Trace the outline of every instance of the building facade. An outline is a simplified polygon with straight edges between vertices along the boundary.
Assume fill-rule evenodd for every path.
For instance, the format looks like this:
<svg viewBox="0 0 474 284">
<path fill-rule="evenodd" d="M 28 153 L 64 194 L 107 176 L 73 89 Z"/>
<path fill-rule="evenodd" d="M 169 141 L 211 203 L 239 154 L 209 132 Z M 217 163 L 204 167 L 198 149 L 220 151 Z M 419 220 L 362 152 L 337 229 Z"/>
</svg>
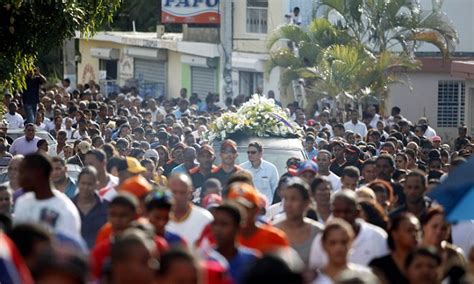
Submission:
<svg viewBox="0 0 474 284">
<path fill-rule="evenodd" d="M 79 38 L 80 60 L 77 65 L 77 83 L 85 83 L 91 79 L 102 82 L 105 88 L 110 80 L 120 86 L 134 80 L 141 88 L 141 93 L 156 96 L 164 95 L 170 97 L 178 97 L 180 88 L 187 88 L 189 93 L 197 93 L 203 100 L 209 92 L 219 93 L 222 103 L 229 93 L 234 97 L 240 94 L 247 95 L 257 92 L 267 93 L 271 89 L 284 104 L 294 100 L 293 92 L 280 86 L 280 69 L 276 68 L 269 74 L 265 73 L 269 57 L 266 41 L 270 32 L 280 25 L 288 22 L 288 17 L 296 6 L 300 8 L 300 20 L 303 27 L 309 24 L 313 16 L 316 1 L 296 0 L 221 0 L 221 21 L 219 26 L 184 26 L 182 34 L 139 33 L 127 32 L 102 32 L 89 39 Z M 471 16 L 474 11 L 474 0 L 445 1 L 443 11 L 453 22 L 458 31 L 460 40 L 451 59 L 442 59 L 434 46 L 424 44 L 418 48 L 417 55 L 424 65 L 421 70 L 407 74 L 406 85 L 396 84 L 390 87 L 390 95 L 384 104 L 388 110 L 394 106 L 400 106 L 403 116 L 416 123 L 421 116 L 427 117 L 431 125 L 439 130 L 441 136 L 448 142 L 453 140 L 459 125 L 463 123 L 472 125 L 466 116 L 472 109 L 469 103 L 470 89 L 466 87 L 466 77 L 452 71 L 453 61 L 467 61 L 474 60 L 474 25 L 468 24 L 474 20 Z M 431 0 L 418 0 L 425 10 L 431 8 Z M 225 43 L 230 33 L 230 47 Z M 226 10 L 231 17 L 222 17 Z"/>
<path fill-rule="evenodd" d="M 219 37 L 219 26 L 204 27 L 184 25 L 183 34 L 169 34 L 133 32 L 100 32 L 88 39 L 77 35 L 79 42 L 79 55 L 76 59 L 77 63 L 77 83 L 83 84 L 93 80 L 106 89 L 102 92 L 116 91 L 118 87 L 130 84 L 140 86 L 141 92 L 147 95 L 177 97 L 181 88 L 187 88 L 189 93 L 197 93 L 202 99 L 210 92 L 221 94 L 221 103 L 225 98 L 225 80 L 229 80 L 233 97 L 240 94 L 247 95 L 258 92 L 266 93 L 272 89 L 280 99 L 281 87 L 279 83 L 280 73 L 277 67 L 269 74 L 264 74 L 269 57 L 266 41 L 269 32 L 284 23 L 288 22 L 288 15 L 294 7 L 301 7 L 304 23 L 309 23 L 312 13 L 308 1 L 296 0 L 245 0 L 239 1 L 223 0 L 221 4 L 226 9 L 231 9 L 231 17 L 222 19 L 220 27 L 231 31 L 231 60 L 225 62 L 226 50 L 222 43 L 224 36 Z M 230 78 L 226 78 L 225 69 L 230 67 Z"/>
</svg>

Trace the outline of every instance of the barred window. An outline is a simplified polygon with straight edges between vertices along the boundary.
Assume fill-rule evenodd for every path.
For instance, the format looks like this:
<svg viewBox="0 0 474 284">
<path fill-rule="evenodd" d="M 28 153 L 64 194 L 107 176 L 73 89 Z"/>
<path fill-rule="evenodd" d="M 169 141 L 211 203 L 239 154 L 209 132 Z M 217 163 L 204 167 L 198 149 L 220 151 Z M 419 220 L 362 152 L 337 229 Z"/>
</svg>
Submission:
<svg viewBox="0 0 474 284">
<path fill-rule="evenodd" d="M 267 34 L 267 28 L 268 6 L 268 0 L 247 0 L 246 30 L 248 33 Z"/>
<path fill-rule="evenodd" d="M 438 81 L 438 108 L 437 127 L 457 127 L 464 122 L 465 112 L 465 81 Z"/>
</svg>

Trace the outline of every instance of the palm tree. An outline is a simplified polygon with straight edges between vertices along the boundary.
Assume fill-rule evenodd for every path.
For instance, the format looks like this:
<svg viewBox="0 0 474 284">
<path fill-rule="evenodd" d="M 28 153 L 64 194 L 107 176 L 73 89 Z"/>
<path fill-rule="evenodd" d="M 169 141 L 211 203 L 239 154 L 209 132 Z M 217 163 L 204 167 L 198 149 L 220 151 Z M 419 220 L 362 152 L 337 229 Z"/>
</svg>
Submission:
<svg viewBox="0 0 474 284">
<path fill-rule="evenodd" d="M 311 106 L 311 102 L 322 96 L 335 96 L 345 93 L 351 94 L 357 102 L 370 94 L 378 94 L 382 105 L 388 93 L 388 86 L 395 82 L 400 82 L 399 76 L 405 70 L 418 68 L 420 63 L 412 57 L 420 41 L 436 45 L 444 57 L 448 55 L 457 39 L 457 32 L 440 11 L 440 5 L 434 5 L 431 11 L 421 11 L 420 7 L 405 0 L 320 0 L 320 9 L 324 9 L 325 17 L 314 20 L 306 33 L 302 28 L 292 25 L 282 25 L 270 35 L 268 42 L 271 58 L 268 68 L 283 67 L 281 85 L 285 86 L 297 79 L 305 79 L 308 93 L 313 94 L 306 97 L 306 105 Z M 280 46 L 281 40 L 287 41 L 289 46 Z M 400 52 L 395 51 L 398 44 Z"/>
<path fill-rule="evenodd" d="M 444 56 L 448 56 L 458 39 L 458 35 L 452 23 L 441 10 L 443 0 L 432 0 L 432 10 L 422 10 L 417 1 L 397 0 L 320 0 L 319 9 L 323 10 L 326 17 L 335 22 L 337 26 L 348 30 L 350 34 L 366 45 L 372 52 L 379 53 L 385 50 L 392 50 L 397 45 L 401 47 L 406 54 L 412 55 L 420 43 L 429 43 L 435 45 Z"/>
</svg>

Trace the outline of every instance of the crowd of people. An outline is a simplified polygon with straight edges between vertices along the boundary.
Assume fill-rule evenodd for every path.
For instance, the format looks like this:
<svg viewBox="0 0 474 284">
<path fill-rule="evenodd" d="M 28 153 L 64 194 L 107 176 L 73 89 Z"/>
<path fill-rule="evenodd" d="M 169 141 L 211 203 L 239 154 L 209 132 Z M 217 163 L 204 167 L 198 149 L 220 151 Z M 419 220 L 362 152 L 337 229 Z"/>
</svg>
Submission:
<svg viewBox="0 0 474 284">
<path fill-rule="evenodd" d="M 133 88 L 105 97 L 94 82 L 72 88 L 68 79 L 57 85 L 48 85 L 38 69 L 27 75 L 26 91 L 5 94 L 3 104 L 8 110 L 0 126 L 0 166 L 6 169 L 6 182 L 0 185 L 0 283 L 381 283 L 470 283 L 474 267 L 474 220 L 449 224 L 443 209 L 426 195 L 470 156 L 474 147 L 465 126 L 459 126 L 459 135 L 453 145 L 445 144 L 423 116 L 414 124 L 405 118 L 399 107 L 393 107 L 390 116 L 382 117 L 374 104 L 367 106 L 361 114 L 357 107 L 337 109 L 331 99 L 320 100 L 312 117 L 295 102 L 288 104 L 284 111 L 304 130 L 301 157 L 287 156 L 286 172 L 279 172 L 276 166 L 265 159 L 265 146 L 258 142 L 241 145 L 230 139 L 222 140 L 218 147 L 206 140 L 209 123 L 224 112 L 237 110 L 246 100 L 246 96 L 240 95 L 221 104 L 217 95 L 210 93 L 203 101 L 183 88 L 177 98 L 142 98 Z M 245 148 L 246 162 L 237 164 L 238 148 Z M 13 140 L 10 134 L 21 130 L 24 134 Z M 53 144 L 47 138 L 49 134 L 56 139 Z M 276 99 L 271 91 L 265 96 Z"/>
</svg>

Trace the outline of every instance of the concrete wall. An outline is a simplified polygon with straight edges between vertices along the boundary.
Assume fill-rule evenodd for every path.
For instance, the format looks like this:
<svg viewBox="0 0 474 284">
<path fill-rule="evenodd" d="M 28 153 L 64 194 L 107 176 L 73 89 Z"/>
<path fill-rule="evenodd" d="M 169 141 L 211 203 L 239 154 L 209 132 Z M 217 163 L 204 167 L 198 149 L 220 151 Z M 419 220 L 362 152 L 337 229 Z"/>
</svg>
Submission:
<svg viewBox="0 0 474 284">
<path fill-rule="evenodd" d="M 80 84 L 88 83 L 90 80 L 94 80 L 97 84 L 99 80 L 99 59 L 92 57 L 90 52 L 92 48 L 112 48 L 120 50 L 120 56 L 124 55 L 123 54 L 123 49 L 125 46 L 120 44 L 109 42 L 102 41 L 88 40 L 81 39 L 79 45 L 79 49 L 81 56 L 81 62 L 78 62 L 77 69 L 77 83 Z M 121 74 L 118 74 L 119 79 Z"/>
<path fill-rule="evenodd" d="M 266 53 L 267 51 L 265 44 L 267 34 L 255 34 L 246 32 L 246 1 L 242 0 L 234 1 L 233 25 L 234 29 L 234 50 L 243 52 Z M 267 30 L 269 32 L 273 30 L 281 24 L 285 23 L 285 14 L 287 14 L 289 6 L 288 1 L 284 0 L 268 0 L 268 7 Z"/>
<path fill-rule="evenodd" d="M 459 78 L 454 77 L 446 73 L 412 73 L 408 75 L 410 84 L 413 90 L 410 90 L 408 86 L 400 84 L 395 84 L 390 87 L 390 94 L 388 99 L 385 104 L 388 113 L 393 106 L 400 106 L 403 116 L 414 123 L 416 123 L 421 116 L 427 117 L 430 122 L 430 125 L 437 130 L 438 134 L 446 141 L 454 141 L 457 132 L 457 128 L 441 128 L 437 127 L 438 90 L 438 81 L 443 80 L 459 80 Z"/>
<path fill-rule="evenodd" d="M 181 54 L 173 51 L 168 50 L 168 62 L 167 67 L 168 65 L 167 75 L 168 81 L 167 83 L 168 89 L 167 91 L 168 97 L 179 97 L 179 92 L 182 87 L 182 82 L 180 79 L 182 73 Z"/>
</svg>

